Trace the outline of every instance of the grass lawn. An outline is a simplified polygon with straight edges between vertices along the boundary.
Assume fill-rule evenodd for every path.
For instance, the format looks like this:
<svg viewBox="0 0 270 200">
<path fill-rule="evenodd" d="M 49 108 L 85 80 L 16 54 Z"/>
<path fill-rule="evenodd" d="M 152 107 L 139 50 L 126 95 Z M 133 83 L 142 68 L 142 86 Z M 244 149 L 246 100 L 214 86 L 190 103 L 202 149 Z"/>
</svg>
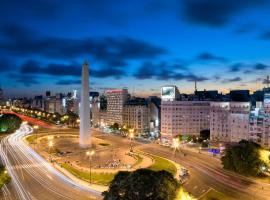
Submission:
<svg viewBox="0 0 270 200">
<path fill-rule="evenodd" d="M 136 159 L 136 162 L 131 166 L 133 167 L 140 164 L 143 160 L 143 157 L 138 154 L 134 154 L 134 155 Z"/>
<path fill-rule="evenodd" d="M 200 200 L 236 200 L 236 199 L 229 197 L 215 190 L 211 189 L 211 190 L 204 195 L 204 196 L 199 199 Z"/>
<path fill-rule="evenodd" d="M 175 164 L 168 160 L 158 156 L 150 155 L 154 160 L 154 164 L 147 169 L 150 169 L 156 171 L 165 170 L 169 172 L 174 175 L 176 174 L 177 170 L 176 166 L 175 165 Z"/>
<path fill-rule="evenodd" d="M 113 179 L 115 174 L 111 173 L 98 173 L 92 172 L 91 175 L 91 179 L 92 183 L 98 184 L 101 185 L 109 185 L 109 184 Z M 89 181 L 90 174 L 88 173 L 90 172 L 81 171 L 73 167 L 69 164 L 62 164 L 61 166 L 75 176 L 80 179 L 87 181 Z"/>
<path fill-rule="evenodd" d="M 10 177 L 6 172 L 5 174 L 5 168 L 2 166 L 0 166 L 0 187 L 1 189 L 3 185 L 9 182 L 10 182 L 11 178 Z"/>
</svg>

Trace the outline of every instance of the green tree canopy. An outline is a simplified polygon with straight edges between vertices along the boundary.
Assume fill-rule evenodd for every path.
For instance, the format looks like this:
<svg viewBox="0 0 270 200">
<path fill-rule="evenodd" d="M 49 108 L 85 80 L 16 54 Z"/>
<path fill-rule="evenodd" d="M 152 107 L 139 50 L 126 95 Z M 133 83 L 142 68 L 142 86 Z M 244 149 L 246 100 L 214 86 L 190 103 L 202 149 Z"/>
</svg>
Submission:
<svg viewBox="0 0 270 200">
<path fill-rule="evenodd" d="M 225 155 L 221 158 L 223 166 L 223 168 L 232 171 L 236 172 L 243 175 L 250 176 L 258 176 L 262 174 L 262 166 L 266 166 L 270 163 L 267 163 L 261 159 L 261 157 L 260 152 L 264 151 L 259 145 L 255 143 L 250 141 L 242 140 L 236 145 L 232 145 L 228 147 L 225 151 Z"/>
<path fill-rule="evenodd" d="M 17 116 L 13 114 L 5 114 L 0 116 L 0 133 L 11 133 L 18 129 L 20 127 L 22 120 Z"/>
<path fill-rule="evenodd" d="M 177 180 L 173 176 L 172 174 L 164 170 L 156 172 L 148 169 L 138 169 L 137 171 L 131 172 L 122 171 L 117 173 L 117 174 L 111 183 L 107 192 L 103 192 L 104 200 L 173 200 L 176 196 L 180 186 Z"/>
</svg>

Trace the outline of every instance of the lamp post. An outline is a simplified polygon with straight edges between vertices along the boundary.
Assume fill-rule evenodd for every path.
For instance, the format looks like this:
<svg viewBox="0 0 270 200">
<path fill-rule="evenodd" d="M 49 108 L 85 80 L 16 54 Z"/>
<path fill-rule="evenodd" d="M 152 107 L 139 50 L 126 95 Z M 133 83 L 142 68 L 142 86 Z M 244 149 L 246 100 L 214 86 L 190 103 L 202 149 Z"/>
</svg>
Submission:
<svg viewBox="0 0 270 200">
<path fill-rule="evenodd" d="M 39 128 L 39 126 L 38 125 L 34 125 L 33 127 L 35 132 L 35 137 L 36 135 L 35 140 L 35 144 L 34 148 L 36 151 L 37 139 L 37 131 Z"/>
<path fill-rule="evenodd" d="M 176 138 L 173 138 L 173 144 L 174 152 L 174 157 L 177 149 L 178 150 L 180 145 L 179 142 L 180 141 Z"/>
<path fill-rule="evenodd" d="M 89 158 L 89 182 L 91 185 L 91 177 L 92 173 L 91 175 L 92 161 L 92 157 L 95 153 L 95 151 L 93 150 L 91 151 L 87 151 L 86 154 Z"/>
<path fill-rule="evenodd" d="M 53 142 L 51 141 L 49 141 L 49 151 L 50 159 L 49 157 L 50 161 L 51 162 L 52 162 L 51 149 L 53 146 Z"/>
<path fill-rule="evenodd" d="M 130 143 L 130 152 L 134 151 L 132 149 L 132 141 L 134 138 L 134 129 L 129 129 L 129 133 Z"/>
</svg>

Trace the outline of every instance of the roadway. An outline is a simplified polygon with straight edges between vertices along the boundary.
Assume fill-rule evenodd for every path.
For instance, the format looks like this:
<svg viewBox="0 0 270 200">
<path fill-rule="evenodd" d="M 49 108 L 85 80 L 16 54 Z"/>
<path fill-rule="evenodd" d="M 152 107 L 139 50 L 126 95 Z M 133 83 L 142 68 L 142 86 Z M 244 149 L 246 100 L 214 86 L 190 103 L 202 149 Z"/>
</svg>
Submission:
<svg viewBox="0 0 270 200">
<path fill-rule="evenodd" d="M 155 143 L 143 144 L 138 142 L 134 142 L 134 149 L 140 150 L 148 153 L 167 158 L 176 162 L 188 169 L 190 173 L 190 176 L 187 182 L 183 185 L 186 191 L 190 192 L 194 196 L 198 198 L 200 197 L 209 190 L 213 189 L 235 199 L 248 200 L 265 200 L 270 199 L 270 184 L 258 182 L 253 179 L 244 177 L 224 170 L 222 169 L 220 161 L 216 158 L 213 158 L 207 154 L 191 151 L 188 149 L 182 149 L 174 155 L 172 149 L 168 147 L 161 146 Z M 116 142 L 121 146 L 129 144 L 129 139 L 120 137 L 110 134 L 104 134 L 100 132 L 94 131 L 94 136 L 97 137 L 105 138 L 114 142 Z"/>
<path fill-rule="evenodd" d="M 4 188 L 5 199 L 35 199 L 39 200 L 60 199 L 100 199 L 100 196 L 93 191 L 78 185 L 65 177 L 46 162 L 22 141 L 23 136 L 32 132 L 30 126 L 25 126 L 23 129 L 16 133 L 2 139 L 0 151 L 4 162 L 7 166 L 8 171 L 12 178 L 11 188 Z M 208 155 L 184 149 L 174 155 L 172 150 L 168 147 L 164 147 L 154 143 L 145 144 L 134 141 L 134 148 L 142 151 L 171 159 L 188 169 L 191 175 L 187 182 L 184 184 L 184 188 L 196 197 L 200 197 L 210 189 L 214 189 L 235 199 L 252 200 L 250 199 L 265 200 L 270 199 L 270 185 L 266 183 L 260 183 L 252 179 L 244 177 L 222 170 L 221 165 L 219 160 Z M 91 131 L 94 137 L 102 138 L 116 142 L 118 147 L 129 146 L 129 139 L 110 134 L 104 134 L 98 131 Z M 47 131 L 50 133 L 57 131 L 55 130 Z"/>
<path fill-rule="evenodd" d="M 63 175 L 55 169 L 47 162 L 23 142 L 23 137 L 33 131 L 31 127 L 27 125 L 23 125 L 16 133 L 9 135 L 1 140 L 0 152 L 2 159 L 2 161 L 5 165 L 8 172 L 12 179 L 10 184 L 2 190 L 3 199 L 12 200 L 77 200 L 88 200 L 101 199 L 100 193 L 86 187 L 78 184 Z"/>
</svg>

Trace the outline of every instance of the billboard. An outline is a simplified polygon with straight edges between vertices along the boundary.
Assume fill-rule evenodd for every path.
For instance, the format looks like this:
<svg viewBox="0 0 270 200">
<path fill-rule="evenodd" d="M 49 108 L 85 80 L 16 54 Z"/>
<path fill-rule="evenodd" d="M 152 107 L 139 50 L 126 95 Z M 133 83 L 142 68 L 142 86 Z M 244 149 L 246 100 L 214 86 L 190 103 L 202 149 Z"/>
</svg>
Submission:
<svg viewBox="0 0 270 200">
<path fill-rule="evenodd" d="M 264 96 L 264 104 L 270 104 L 270 93 L 265 93 Z"/>
<path fill-rule="evenodd" d="M 161 99 L 164 101 L 175 100 L 176 95 L 175 86 L 165 86 L 161 88 Z"/>
</svg>

